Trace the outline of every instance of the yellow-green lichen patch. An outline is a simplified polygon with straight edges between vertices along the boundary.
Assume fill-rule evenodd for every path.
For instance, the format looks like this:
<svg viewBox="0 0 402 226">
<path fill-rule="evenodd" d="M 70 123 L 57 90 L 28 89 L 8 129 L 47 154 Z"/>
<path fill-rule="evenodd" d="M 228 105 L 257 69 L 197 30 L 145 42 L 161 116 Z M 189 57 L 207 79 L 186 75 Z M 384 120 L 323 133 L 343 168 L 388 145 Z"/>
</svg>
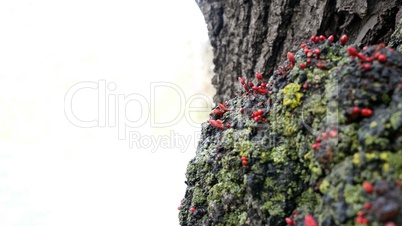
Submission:
<svg viewBox="0 0 402 226">
<path fill-rule="evenodd" d="M 387 153 L 387 158 L 386 162 L 388 165 L 388 170 L 392 170 L 394 175 L 393 178 L 393 179 L 402 180 L 402 151 L 400 151 L 396 153 Z"/>
<path fill-rule="evenodd" d="M 300 85 L 295 84 L 293 83 L 289 83 L 283 90 L 284 97 L 283 101 L 283 105 L 288 106 L 289 106 L 292 108 L 294 108 L 300 105 L 300 101 L 303 94 L 297 91 L 301 90 L 300 89 Z"/>
<path fill-rule="evenodd" d="M 362 198 L 362 189 L 361 185 L 354 185 L 346 184 L 344 188 L 344 192 L 345 202 L 348 204 L 352 204 L 359 203 L 363 201 Z"/>
<path fill-rule="evenodd" d="M 286 146 L 280 146 L 272 149 L 269 155 L 270 156 L 269 159 L 273 161 L 275 163 L 283 163 L 286 159 L 288 150 L 287 150 Z"/>
<path fill-rule="evenodd" d="M 330 186 L 329 182 L 327 180 L 323 180 L 319 187 L 320 191 L 324 194 L 327 193 L 328 189 Z"/>
<path fill-rule="evenodd" d="M 250 141 L 248 139 L 249 134 L 251 130 L 249 129 L 235 130 L 231 128 L 224 131 L 222 139 L 222 145 L 223 143 L 225 149 L 230 149 L 235 148 L 237 152 L 242 152 L 247 151 L 250 149 L 251 145 Z"/>
</svg>

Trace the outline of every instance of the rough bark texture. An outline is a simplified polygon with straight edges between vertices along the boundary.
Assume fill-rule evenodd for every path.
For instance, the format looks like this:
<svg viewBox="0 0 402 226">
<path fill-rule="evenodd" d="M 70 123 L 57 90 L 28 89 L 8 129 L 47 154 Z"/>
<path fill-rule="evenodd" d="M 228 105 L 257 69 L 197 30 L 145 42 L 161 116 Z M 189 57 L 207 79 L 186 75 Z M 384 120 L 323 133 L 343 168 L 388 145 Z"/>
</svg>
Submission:
<svg viewBox="0 0 402 226">
<path fill-rule="evenodd" d="M 271 0 L 196 0 L 205 18 L 208 27 L 209 35 L 214 52 L 215 75 L 211 83 L 218 89 L 214 98 L 215 102 L 221 102 L 232 97 L 236 91 L 237 76 L 248 78 L 253 77 L 256 71 L 261 72 L 265 78 L 272 74 L 275 67 L 288 51 L 295 51 L 300 43 L 315 34 L 328 36 L 332 34 L 339 38 L 342 34 L 348 34 L 352 42 L 362 45 L 382 42 L 386 42 L 395 26 L 396 16 L 402 4 L 401 0 Z"/>
</svg>

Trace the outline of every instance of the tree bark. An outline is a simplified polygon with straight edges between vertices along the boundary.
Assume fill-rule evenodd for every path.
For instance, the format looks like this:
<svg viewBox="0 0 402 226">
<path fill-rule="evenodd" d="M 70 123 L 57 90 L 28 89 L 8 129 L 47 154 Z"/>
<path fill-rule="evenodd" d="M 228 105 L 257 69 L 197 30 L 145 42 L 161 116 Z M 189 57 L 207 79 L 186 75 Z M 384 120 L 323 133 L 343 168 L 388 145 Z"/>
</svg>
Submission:
<svg viewBox="0 0 402 226">
<path fill-rule="evenodd" d="M 402 4 L 402 0 L 264 0 L 196 0 L 205 18 L 214 55 L 213 62 L 215 66 L 212 82 L 217 91 L 213 101 L 218 103 L 229 99 L 235 95 L 236 90 L 240 88 L 237 81 L 237 77 L 252 78 L 256 72 L 261 72 L 266 80 L 271 75 L 276 65 L 285 59 L 285 54 L 289 51 L 296 51 L 299 45 L 307 40 L 313 35 L 323 35 L 328 36 L 332 34 L 338 39 L 343 33 L 349 35 L 349 43 L 354 43 L 360 46 L 382 42 L 387 42 L 395 26 L 396 18 Z"/>
</svg>

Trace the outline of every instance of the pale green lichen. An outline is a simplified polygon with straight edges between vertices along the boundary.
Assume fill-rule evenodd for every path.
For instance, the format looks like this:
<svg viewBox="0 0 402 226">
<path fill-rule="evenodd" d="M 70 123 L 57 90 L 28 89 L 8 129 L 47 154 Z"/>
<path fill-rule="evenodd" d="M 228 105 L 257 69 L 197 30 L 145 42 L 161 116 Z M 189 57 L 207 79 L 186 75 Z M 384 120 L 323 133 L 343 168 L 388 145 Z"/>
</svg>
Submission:
<svg viewBox="0 0 402 226">
<path fill-rule="evenodd" d="M 319 187 L 320 191 L 324 194 L 327 193 L 328 189 L 330 186 L 329 182 L 327 180 L 323 180 Z"/>
<path fill-rule="evenodd" d="M 346 184 L 344 189 L 344 193 L 345 201 L 347 204 L 353 204 L 358 203 L 364 201 L 363 199 L 362 201 L 362 194 L 361 196 L 362 191 L 362 187 L 359 185 L 354 185 Z"/>
</svg>

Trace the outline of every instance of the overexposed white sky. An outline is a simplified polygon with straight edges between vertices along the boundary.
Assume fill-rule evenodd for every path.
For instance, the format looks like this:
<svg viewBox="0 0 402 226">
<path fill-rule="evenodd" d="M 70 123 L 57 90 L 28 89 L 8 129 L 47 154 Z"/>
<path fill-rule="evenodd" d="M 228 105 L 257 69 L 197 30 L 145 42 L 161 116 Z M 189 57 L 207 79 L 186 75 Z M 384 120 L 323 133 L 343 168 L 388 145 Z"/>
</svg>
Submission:
<svg viewBox="0 0 402 226">
<path fill-rule="evenodd" d="M 24 0 L 0 0 L 0 226 L 62 226 L 115 225 L 124 226 L 144 225 L 148 226 L 178 225 L 177 208 L 185 193 L 184 175 L 188 161 L 194 156 L 200 130 L 199 124 L 206 120 L 212 103 L 210 99 L 214 91 L 209 84 L 211 69 L 206 27 L 202 15 L 194 0 L 120 1 L 75 0 L 67 1 L 45 0 L 32 1 Z"/>
</svg>

